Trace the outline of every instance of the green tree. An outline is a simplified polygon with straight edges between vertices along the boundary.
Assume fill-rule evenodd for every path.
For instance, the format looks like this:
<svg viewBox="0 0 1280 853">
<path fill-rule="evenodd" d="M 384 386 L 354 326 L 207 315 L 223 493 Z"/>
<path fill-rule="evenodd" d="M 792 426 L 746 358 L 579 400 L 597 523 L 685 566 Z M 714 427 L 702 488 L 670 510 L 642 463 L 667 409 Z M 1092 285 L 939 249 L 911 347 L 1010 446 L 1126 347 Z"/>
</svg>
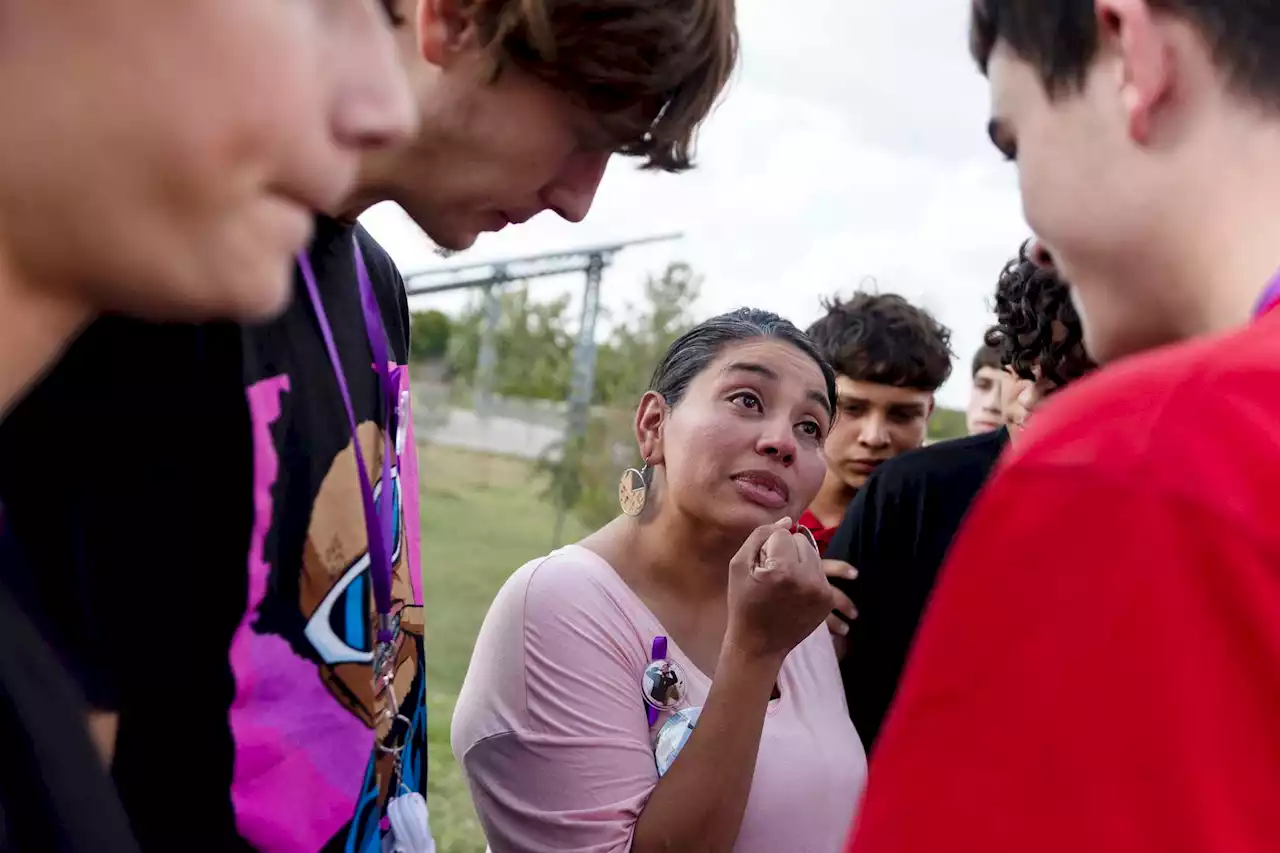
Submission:
<svg viewBox="0 0 1280 853">
<path fill-rule="evenodd" d="M 621 405 L 633 409 L 646 388 L 652 372 L 670 345 L 682 334 L 697 323 L 691 311 L 699 296 L 702 280 L 687 263 L 672 263 L 661 275 L 647 277 L 641 303 L 628 303 L 621 315 L 622 321 L 615 324 L 609 338 L 598 350 L 596 373 L 595 401 L 605 405 Z"/>
<path fill-rule="evenodd" d="M 424 312 L 416 312 L 411 316 L 410 335 L 410 358 L 414 361 L 429 361 L 439 359 L 445 356 L 448 350 L 452 325 L 447 315 L 437 310 L 429 310 Z"/>
<path fill-rule="evenodd" d="M 505 290 L 500 296 L 500 316 L 495 333 L 496 360 L 493 391 L 503 396 L 556 400 L 564 400 L 569 394 L 574 337 L 568 330 L 569 296 L 547 302 L 537 302 L 532 299 L 527 285 L 518 285 Z M 454 324 L 449 357 L 450 369 L 455 378 L 474 386 L 485 319 L 485 301 L 483 295 L 466 309 Z"/>
<path fill-rule="evenodd" d="M 539 463 L 549 477 L 547 497 L 591 527 L 600 526 L 618 514 L 617 486 L 621 472 L 630 466 L 639 466 L 633 430 L 634 409 L 648 386 L 650 376 L 672 342 L 697 323 L 692 310 L 700 291 L 701 280 L 686 263 L 673 263 L 660 275 L 647 277 L 642 301 L 629 304 L 597 353 L 595 402 L 584 435 L 553 448 Z"/>
<path fill-rule="evenodd" d="M 564 512 L 570 513 L 592 529 L 602 526 L 618 514 L 618 485 L 621 474 L 628 467 L 639 467 L 632 430 L 634 410 L 612 409 L 597 409 L 592 412 L 585 434 L 557 444 L 538 460 L 537 467 L 548 477 L 543 496 Z"/>
<path fill-rule="evenodd" d="M 967 436 L 966 412 L 940 407 L 936 407 L 929 422 L 929 439 L 937 441 Z"/>
</svg>

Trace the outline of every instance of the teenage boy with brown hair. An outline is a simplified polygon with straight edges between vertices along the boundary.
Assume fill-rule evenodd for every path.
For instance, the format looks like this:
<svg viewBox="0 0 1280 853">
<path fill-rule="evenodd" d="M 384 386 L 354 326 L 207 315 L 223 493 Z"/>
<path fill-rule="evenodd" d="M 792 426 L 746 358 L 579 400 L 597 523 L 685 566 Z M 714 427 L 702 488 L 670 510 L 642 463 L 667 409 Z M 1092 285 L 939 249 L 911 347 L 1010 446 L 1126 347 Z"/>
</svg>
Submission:
<svg viewBox="0 0 1280 853">
<path fill-rule="evenodd" d="M 898 295 L 858 292 L 849 299 L 826 302 L 826 313 L 805 331 L 836 373 L 838 415 L 823 445 L 829 469 L 820 493 L 798 522 L 810 530 L 823 551 L 856 493 L 881 463 L 921 446 L 926 439 L 937 390 L 949 378 L 952 367 L 951 332 L 928 312 Z"/>
</svg>

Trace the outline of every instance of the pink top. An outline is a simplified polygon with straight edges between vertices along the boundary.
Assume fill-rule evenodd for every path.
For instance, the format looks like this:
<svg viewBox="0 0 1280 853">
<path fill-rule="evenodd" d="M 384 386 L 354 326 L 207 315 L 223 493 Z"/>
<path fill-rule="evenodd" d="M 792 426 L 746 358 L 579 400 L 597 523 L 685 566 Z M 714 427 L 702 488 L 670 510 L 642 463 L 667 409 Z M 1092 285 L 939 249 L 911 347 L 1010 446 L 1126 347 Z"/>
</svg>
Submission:
<svg viewBox="0 0 1280 853">
<path fill-rule="evenodd" d="M 656 618 L 604 560 L 580 546 L 570 546 L 523 566 L 503 586 L 484 621 L 453 718 L 452 747 L 465 772 L 492 853 L 627 853 L 636 822 L 658 780 L 653 743 L 668 713 L 649 729 L 640 684 L 654 636 L 667 634 Z M 779 677 L 780 698 L 767 711 L 751 793 L 734 853 L 833 853 L 841 848 L 866 780 L 866 757 L 848 714 L 837 663 L 826 627 L 822 626 L 788 655 Z M 667 654 L 684 670 L 687 708 L 703 704 L 711 684 L 672 641 Z"/>
</svg>

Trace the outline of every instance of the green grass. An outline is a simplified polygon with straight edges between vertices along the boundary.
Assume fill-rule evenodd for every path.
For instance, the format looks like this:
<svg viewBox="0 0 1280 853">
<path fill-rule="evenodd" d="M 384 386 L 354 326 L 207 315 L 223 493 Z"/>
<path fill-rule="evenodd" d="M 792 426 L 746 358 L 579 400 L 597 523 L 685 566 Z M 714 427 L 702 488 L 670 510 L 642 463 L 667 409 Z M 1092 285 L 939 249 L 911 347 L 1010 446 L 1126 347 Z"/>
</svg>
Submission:
<svg viewBox="0 0 1280 853">
<path fill-rule="evenodd" d="M 428 674 L 429 799 L 432 827 L 440 853 L 482 853 L 486 847 L 460 770 L 454 761 L 449 738 L 450 721 L 457 695 L 468 665 L 476 633 L 498 588 L 517 567 L 551 549 L 555 509 L 539 495 L 543 485 L 527 462 L 423 444 L 419 457 Z M 583 529 L 571 520 L 565 525 L 568 542 L 581 537 Z"/>
</svg>

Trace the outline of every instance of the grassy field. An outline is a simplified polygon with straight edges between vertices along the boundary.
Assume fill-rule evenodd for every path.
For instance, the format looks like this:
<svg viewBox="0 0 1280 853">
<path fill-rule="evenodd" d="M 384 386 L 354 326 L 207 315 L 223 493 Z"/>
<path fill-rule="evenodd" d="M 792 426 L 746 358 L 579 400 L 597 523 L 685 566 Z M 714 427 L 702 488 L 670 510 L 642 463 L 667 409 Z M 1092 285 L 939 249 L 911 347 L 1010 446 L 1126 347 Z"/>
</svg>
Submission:
<svg viewBox="0 0 1280 853">
<path fill-rule="evenodd" d="M 428 660 L 429 750 L 429 799 L 432 827 L 440 853 L 483 853 L 485 846 L 461 773 L 454 761 L 449 740 L 450 719 L 460 685 L 465 674 L 476 633 L 494 595 L 507 576 L 526 561 L 550 550 L 555 510 L 539 496 L 542 486 L 527 463 L 512 459 L 465 452 L 432 445 L 420 448 L 422 543 Z M 565 528 L 568 541 L 579 538 L 583 531 L 571 521 Z"/>
</svg>

